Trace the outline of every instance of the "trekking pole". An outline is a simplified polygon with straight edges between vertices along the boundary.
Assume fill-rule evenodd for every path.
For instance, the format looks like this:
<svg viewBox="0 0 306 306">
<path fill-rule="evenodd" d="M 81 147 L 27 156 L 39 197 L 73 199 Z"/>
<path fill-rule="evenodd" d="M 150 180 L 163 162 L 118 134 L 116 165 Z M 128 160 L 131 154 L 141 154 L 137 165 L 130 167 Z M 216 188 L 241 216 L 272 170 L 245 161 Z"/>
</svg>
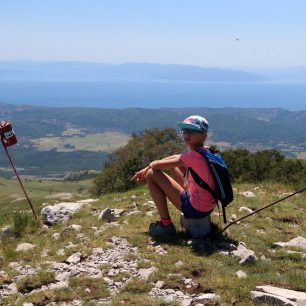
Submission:
<svg viewBox="0 0 306 306">
<path fill-rule="evenodd" d="M 222 233 L 232 225 L 252 215 L 265 209 L 282 201 L 297 194 L 301 193 L 306 190 L 306 187 L 289 195 L 270 204 L 257 210 L 256 210 L 249 214 L 234 221 L 229 223 L 227 226 L 222 229 L 221 233 Z"/>
<path fill-rule="evenodd" d="M 4 145 L 4 149 L 10 162 L 12 166 L 16 176 L 24 193 L 25 196 L 30 206 L 36 220 L 37 220 L 37 216 L 35 212 L 34 208 L 29 197 L 28 196 L 21 180 L 16 169 L 10 156 L 6 147 Z"/>
</svg>

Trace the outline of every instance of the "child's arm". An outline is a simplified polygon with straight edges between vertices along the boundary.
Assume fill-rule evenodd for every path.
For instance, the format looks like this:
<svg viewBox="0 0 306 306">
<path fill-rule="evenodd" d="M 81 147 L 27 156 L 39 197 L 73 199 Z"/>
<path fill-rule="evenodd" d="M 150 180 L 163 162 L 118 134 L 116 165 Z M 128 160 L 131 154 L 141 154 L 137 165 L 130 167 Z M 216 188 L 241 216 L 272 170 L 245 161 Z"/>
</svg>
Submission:
<svg viewBox="0 0 306 306">
<path fill-rule="evenodd" d="M 151 168 L 154 169 L 167 169 L 176 167 L 180 167 L 184 166 L 180 159 L 180 155 L 173 155 L 163 159 L 154 161 L 149 164 L 150 165 L 141 170 L 135 173 L 131 180 L 135 180 L 138 182 L 144 182 L 147 171 Z"/>
<path fill-rule="evenodd" d="M 180 155 L 173 155 L 160 160 L 156 160 L 154 161 L 149 164 L 149 168 L 156 169 L 168 169 L 176 167 L 180 167 L 184 165 L 180 159 Z"/>
</svg>

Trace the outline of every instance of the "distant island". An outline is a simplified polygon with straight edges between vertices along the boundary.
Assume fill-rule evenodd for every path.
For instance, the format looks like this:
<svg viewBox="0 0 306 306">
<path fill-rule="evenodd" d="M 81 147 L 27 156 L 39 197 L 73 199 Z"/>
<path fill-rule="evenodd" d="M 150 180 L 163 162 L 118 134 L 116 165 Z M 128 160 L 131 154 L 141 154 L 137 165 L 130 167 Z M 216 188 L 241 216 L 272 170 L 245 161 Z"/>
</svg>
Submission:
<svg viewBox="0 0 306 306">
<path fill-rule="evenodd" d="M 23 81 L 175 81 L 220 82 L 244 82 L 265 81 L 267 78 L 257 73 L 232 69 L 210 68 L 205 68 L 197 66 L 168 64 L 168 65 L 145 63 L 104 64 L 102 63 L 78 62 L 48 62 L 26 61 L 0 61 L 0 80 Z"/>
</svg>

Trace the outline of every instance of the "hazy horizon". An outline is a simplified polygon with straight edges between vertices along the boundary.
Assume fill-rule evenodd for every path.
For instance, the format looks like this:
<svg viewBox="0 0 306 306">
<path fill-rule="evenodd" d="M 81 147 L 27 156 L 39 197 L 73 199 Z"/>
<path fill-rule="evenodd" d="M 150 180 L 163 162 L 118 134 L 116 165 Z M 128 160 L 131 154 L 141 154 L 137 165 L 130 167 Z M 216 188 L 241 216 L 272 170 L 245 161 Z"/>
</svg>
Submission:
<svg viewBox="0 0 306 306">
<path fill-rule="evenodd" d="M 50 1 L 29 0 L 24 2 L 16 1 L 5 1 L 0 3 L 0 38 L 3 43 L 0 50 L 0 60 L 12 60 L 21 59 L 47 61 L 78 61 L 119 64 L 117 63 L 142 62 L 168 64 L 193 65 L 204 67 L 216 67 L 242 69 L 267 67 L 277 68 L 306 66 L 306 21 L 305 17 L 306 3 L 301 1 L 289 2 L 285 0 L 279 0 L 248 2 L 241 0 L 230 1 L 224 0 L 213 1 L 192 0 L 184 2 L 156 0 L 151 2 L 136 0 L 125 1 L 121 0 L 108 1 L 90 0 L 85 2 L 80 0 Z"/>
</svg>

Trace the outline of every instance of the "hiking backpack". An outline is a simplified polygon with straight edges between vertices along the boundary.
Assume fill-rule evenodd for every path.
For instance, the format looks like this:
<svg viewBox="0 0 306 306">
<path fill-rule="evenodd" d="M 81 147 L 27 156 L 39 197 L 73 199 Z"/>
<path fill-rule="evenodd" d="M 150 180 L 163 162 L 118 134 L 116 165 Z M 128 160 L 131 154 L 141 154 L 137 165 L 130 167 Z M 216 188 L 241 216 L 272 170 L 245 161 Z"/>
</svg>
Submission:
<svg viewBox="0 0 306 306">
<path fill-rule="evenodd" d="M 196 151 L 203 156 L 207 160 L 212 174 L 215 180 L 216 186 L 216 191 L 212 190 L 206 182 L 200 178 L 198 174 L 191 168 L 188 168 L 194 180 L 199 186 L 208 191 L 213 195 L 216 200 L 218 206 L 218 199 L 221 203 L 224 223 L 226 223 L 226 216 L 225 207 L 233 201 L 233 192 L 231 183 L 230 178 L 226 164 L 222 158 L 219 154 L 215 154 L 203 148 L 196 149 Z"/>
</svg>

